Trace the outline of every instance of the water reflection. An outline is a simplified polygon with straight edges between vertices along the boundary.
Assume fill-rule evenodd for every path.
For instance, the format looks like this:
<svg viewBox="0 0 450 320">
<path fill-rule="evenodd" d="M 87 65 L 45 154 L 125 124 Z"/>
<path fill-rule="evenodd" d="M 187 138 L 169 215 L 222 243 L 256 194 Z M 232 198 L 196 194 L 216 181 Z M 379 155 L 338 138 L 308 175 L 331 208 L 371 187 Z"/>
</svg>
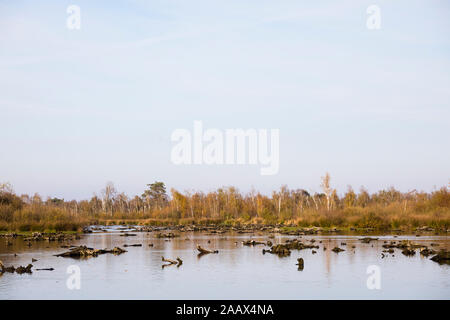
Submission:
<svg viewBox="0 0 450 320">
<path fill-rule="evenodd" d="M 155 233 L 136 233 L 136 237 L 121 237 L 119 230 L 112 228 L 109 232 L 84 235 L 81 239 L 68 242 L 33 242 L 31 248 L 20 238 L 8 239 L 12 244 L 0 240 L 0 259 L 6 265 L 27 265 L 34 258 L 34 272 L 30 275 L 5 274 L 0 277 L 0 299 L 248 299 L 344 299 L 348 298 L 365 299 L 406 299 L 410 298 L 439 299 L 450 299 L 449 265 L 440 265 L 418 254 L 412 257 L 404 257 L 398 249 L 382 258 L 382 245 L 387 241 L 409 239 L 416 243 L 428 245 L 432 242 L 439 245 L 433 248 L 450 248 L 449 236 L 424 236 L 419 238 L 404 236 L 380 236 L 378 241 L 362 243 L 357 235 L 323 235 L 298 237 L 266 234 L 240 234 L 236 233 L 212 234 L 193 232 L 181 233 L 179 237 L 168 239 L 157 238 Z M 313 255 L 311 249 L 293 250 L 290 256 L 281 258 L 273 254 L 262 254 L 263 245 L 243 246 L 242 241 L 251 239 L 262 242 L 284 243 L 288 239 L 296 238 L 309 245 L 311 239 L 315 239 L 319 249 L 313 249 L 318 252 Z M 53 255 L 69 250 L 60 246 L 83 245 L 98 249 L 124 248 L 124 245 L 142 244 L 141 247 L 126 246 L 127 252 L 118 256 L 106 254 L 88 259 L 57 258 Z M 366 284 L 367 277 L 366 270 L 369 265 L 379 265 L 382 272 L 382 290 L 368 290 Z M 74 264 L 79 265 L 82 275 L 82 290 L 68 290 L 65 284 L 68 276 L 67 267 Z M 163 257 L 170 259 L 182 258 L 184 264 L 164 267 Z M 218 254 L 198 255 L 197 244 L 209 250 L 219 250 Z M 298 272 L 297 258 L 304 258 L 304 270 Z M 35 269 L 53 267 L 55 271 L 36 271 Z M 346 250 L 339 253 L 331 251 L 335 246 Z"/>
</svg>

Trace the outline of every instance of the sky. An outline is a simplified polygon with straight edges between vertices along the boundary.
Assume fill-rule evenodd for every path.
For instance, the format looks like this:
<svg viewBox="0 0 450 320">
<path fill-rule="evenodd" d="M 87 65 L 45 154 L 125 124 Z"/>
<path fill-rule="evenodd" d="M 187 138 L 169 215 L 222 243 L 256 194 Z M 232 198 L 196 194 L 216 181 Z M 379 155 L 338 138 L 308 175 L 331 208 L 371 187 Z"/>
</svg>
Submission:
<svg viewBox="0 0 450 320">
<path fill-rule="evenodd" d="M 402 191 L 419 190 L 430 191 L 450 183 L 450 5 L 448 1 L 425 0 L 367 1 L 236 0 L 62 1 L 0 1 L 0 182 L 10 182 L 16 192 L 71 199 L 83 199 L 99 193 L 108 180 L 114 182 L 117 189 L 130 195 L 141 194 L 147 183 L 163 180 L 169 189 L 210 191 L 222 186 L 237 186 L 243 193 L 255 189 L 267 194 L 283 185 L 320 192 L 320 177 L 329 171 L 332 185 L 342 194 L 350 184 L 357 191 L 362 185 L 372 192 L 393 186 Z M 172 132 L 177 129 L 193 130 L 194 120 L 200 120 L 205 128 L 280 129 L 280 165 L 278 174 L 263 176 L 256 165 L 176 165 L 171 162 Z M 380 7 L 381 29 L 369 30 L 366 25 L 370 4 Z M 68 29 L 69 5 L 80 7 L 80 29 Z"/>
</svg>

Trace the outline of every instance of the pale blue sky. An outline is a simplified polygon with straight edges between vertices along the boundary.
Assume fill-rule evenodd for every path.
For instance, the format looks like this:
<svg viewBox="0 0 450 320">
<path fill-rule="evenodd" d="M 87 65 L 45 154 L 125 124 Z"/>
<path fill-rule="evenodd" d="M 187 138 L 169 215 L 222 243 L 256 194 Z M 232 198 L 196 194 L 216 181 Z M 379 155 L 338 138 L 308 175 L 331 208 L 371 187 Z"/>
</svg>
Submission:
<svg viewBox="0 0 450 320">
<path fill-rule="evenodd" d="M 254 188 L 266 193 L 285 185 L 319 192 L 320 176 L 329 170 L 333 184 L 342 194 L 348 184 L 357 189 L 362 185 L 373 191 L 393 185 L 404 191 L 415 189 L 429 191 L 449 183 L 450 175 L 450 5 L 448 1 L 372 1 L 229 0 L 87 1 L 0 1 L 0 181 L 10 181 L 17 192 L 81 199 L 99 192 L 107 181 L 113 181 L 118 189 L 132 195 L 141 193 L 146 184 L 161 179 L 170 188 L 208 191 L 224 185 L 234 185 L 244 192 Z M 178 128 L 192 129 L 194 120 L 202 120 L 205 128 L 280 128 L 280 170 L 276 176 L 260 176 L 259 166 L 175 166 L 170 162 L 171 132 Z M 67 7 L 72 3 L 81 7 L 81 31 L 66 29 Z M 381 7 L 381 30 L 368 30 L 366 9 L 371 3 Z"/>
</svg>

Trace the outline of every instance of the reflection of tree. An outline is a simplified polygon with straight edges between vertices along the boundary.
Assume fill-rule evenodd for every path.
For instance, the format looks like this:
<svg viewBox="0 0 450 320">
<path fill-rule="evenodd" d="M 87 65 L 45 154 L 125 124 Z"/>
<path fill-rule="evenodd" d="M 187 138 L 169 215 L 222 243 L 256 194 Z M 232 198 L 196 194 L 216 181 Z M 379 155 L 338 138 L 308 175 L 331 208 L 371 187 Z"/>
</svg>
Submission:
<svg viewBox="0 0 450 320">
<path fill-rule="evenodd" d="M 327 240 L 324 244 L 324 246 L 328 249 L 324 251 L 323 252 L 325 262 L 325 266 L 327 278 L 329 279 L 331 275 L 331 258 L 330 253 L 332 253 L 331 249 L 332 247 L 331 239 L 327 239 Z"/>
</svg>

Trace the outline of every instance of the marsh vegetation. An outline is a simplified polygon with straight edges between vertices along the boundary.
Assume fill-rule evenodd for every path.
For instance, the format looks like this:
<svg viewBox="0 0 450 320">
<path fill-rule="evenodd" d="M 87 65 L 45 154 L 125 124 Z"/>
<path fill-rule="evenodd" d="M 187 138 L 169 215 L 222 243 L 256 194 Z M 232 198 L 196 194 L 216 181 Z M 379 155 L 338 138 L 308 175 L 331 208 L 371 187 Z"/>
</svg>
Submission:
<svg viewBox="0 0 450 320">
<path fill-rule="evenodd" d="M 379 230 L 430 228 L 446 231 L 450 228 L 450 193 L 448 187 L 443 187 L 432 192 L 420 192 L 415 190 L 408 192 L 400 192 L 393 187 L 370 194 L 363 186 L 357 193 L 349 186 L 345 193 L 340 194 L 330 186 L 330 177 L 327 173 L 322 179 L 321 187 L 323 192 L 313 193 L 303 189 L 290 189 L 285 185 L 270 195 L 266 195 L 254 190 L 244 194 L 234 187 L 224 187 L 208 193 L 187 191 L 182 193 L 172 188 L 168 194 L 163 181 L 149 184 L 142 194 L 130 197 L 124 193 L 118 192 L 112 183 L 108 183 L 100 194 L 86 200 L 68 200 L 56 198 L 43 199 L 39 194 L 29 195 L 17 195 L 9 184 L 0 185 L 0 231 L 79 231 L 83 226 L 95 224 L 182 225 L 195 224 L 199 225 L 280 224 L 293 227 L 350 228 L 373 228 Z"/>
</svg>

